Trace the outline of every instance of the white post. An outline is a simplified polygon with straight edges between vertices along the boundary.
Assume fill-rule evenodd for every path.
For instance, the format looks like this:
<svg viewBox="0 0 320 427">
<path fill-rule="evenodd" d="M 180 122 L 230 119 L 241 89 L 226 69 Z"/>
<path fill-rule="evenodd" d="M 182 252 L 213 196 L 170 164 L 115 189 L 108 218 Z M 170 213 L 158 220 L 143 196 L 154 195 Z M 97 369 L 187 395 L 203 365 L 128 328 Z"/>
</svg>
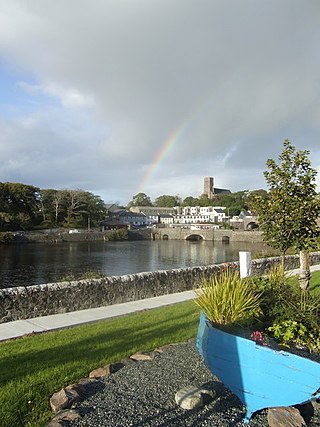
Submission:
<svg viewBox="0 0 320 427">
<path fill-rule="evenodd" d="M 247 252 L 243 251 L 242 253 L 240 250 L 239 254 L 240 272 L 240 277 L 243 278 L 250 276 L 251 276 L 252 271 L 252 267 L 251 252 Z"/>
</svg>

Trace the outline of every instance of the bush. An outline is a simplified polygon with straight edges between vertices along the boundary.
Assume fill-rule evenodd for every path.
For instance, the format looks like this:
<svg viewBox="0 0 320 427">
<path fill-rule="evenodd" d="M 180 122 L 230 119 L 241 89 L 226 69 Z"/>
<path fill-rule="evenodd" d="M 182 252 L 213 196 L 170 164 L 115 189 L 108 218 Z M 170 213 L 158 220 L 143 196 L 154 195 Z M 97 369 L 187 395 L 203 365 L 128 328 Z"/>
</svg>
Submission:
<svg viewBox="0 0 320 427">
<path fill-rule="evenodd" d="M 247 335 L 246 330 L 239 331 L 236 326 L 255 328 L 259 329 L 254 332 L 254 336 L 258 335 L 265 338 L 267 343 L 271 337 L 279 344 L 288 347 L 303 348 L 311 352 L 320 352 L 320 294 L 313 294 L 301 289 L 298 283 L 287 277 L 282 265 L 273 268 L 266 277 L 241 279 L 238 273 L 227 269 L 218 276 L 214 276 L 210 281 L 204 281 L 203 288 L 195 291 L 198 295 L 195 302 L 205 314 L 208 320 L 215 326 L 226 330 Z M 257 342 L 257 338 L 252 338 Z"/>
<path fill-rule="evenodd" d="M 281 267 L 277 267 L 271 271 L 267 277 L 259 280 L 259 287 L 263 294 L 261 305 L 263 313 L 262 321 L 266 332 L 270 335 L 280 344 L 286 346 L 294 346 L 305 347 L 310 351 L 320 352 L 320 296 L 311 294 L 311 293 L 301 289 L 297 283 L 292 283 L 285 275 L 285 273 Z"/>
<path fill-rule="evenodd" d="M 13 242 L 14 240 L 14 236 L 12 232 L 0 232 L 0 243 L 3 244 L 8 244 Z"/>
<path fill-rule="evenodd" d="M 257 290 L 252 279 L 241 279 L 238 272 L 233 272 L 226 268 L 219 276 L 215 276 L 209 281 L 205 281 L 202 289 L 196 290 L 197 296 L 195 302 L 205 314 L 208 320 L 218 327 L 231 328 L 235 326 L 243 326 L 254 323 L 261 313 L 260 305 L 261 299 L 261 292 L 257 292 Z"/>
<path fill-rule="evenodd" d="M 107 234 L 106 232 L 105 236 L 106 240 L 113 241 L 119 241 L 128 240 L 128 231 L 125 229 L 120 229 L 118 230 L 109 231 Z"/>
</svg>

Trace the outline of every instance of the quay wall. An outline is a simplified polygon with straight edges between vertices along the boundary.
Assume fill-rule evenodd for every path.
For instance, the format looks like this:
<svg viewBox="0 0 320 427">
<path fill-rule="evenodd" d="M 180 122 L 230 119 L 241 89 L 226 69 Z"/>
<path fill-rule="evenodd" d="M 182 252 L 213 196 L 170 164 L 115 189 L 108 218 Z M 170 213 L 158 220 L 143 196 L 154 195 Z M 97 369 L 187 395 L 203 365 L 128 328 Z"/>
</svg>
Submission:
<svg viewBox="0 0 320 427">
<path fill-rule="evenodd" d="M 190 290 L 197 288 L 202 285 L 204 278 L 208 279 L 217 274 L 228 265 L 239 269 L 238 262 L 188 268 L 141 273 L 119 276 L 105 277 L 100 279 L 65 282 L 0 289 L 0 323 L 54 314 L 63 313 L 121 303 Z M 280 257 L 253 260 L 252 264 L 253 275 L 263 275 L 274 265 L 280 263 Z M 286 256 L 285 265 L 287 270 L 299 268 L 299 255 Z M 311 253 L 310 265 L 320 264 L 320 252 Z"/>
</svg>

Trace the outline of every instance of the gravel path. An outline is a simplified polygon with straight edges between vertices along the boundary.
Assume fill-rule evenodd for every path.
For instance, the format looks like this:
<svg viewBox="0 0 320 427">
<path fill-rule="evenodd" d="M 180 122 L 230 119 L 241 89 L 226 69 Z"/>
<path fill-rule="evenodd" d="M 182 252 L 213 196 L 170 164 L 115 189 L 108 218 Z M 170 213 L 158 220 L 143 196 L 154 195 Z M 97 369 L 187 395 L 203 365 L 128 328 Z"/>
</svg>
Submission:
<svg viewBox="0 0 320 427">
<path fill-rule="evenodd" d="M 195 340 L 188 343 L 174 345 L 164 352 L 156 355 L 153 361 L 134 362 L 108 377 L 101 379 L 89 388 L 87 398 L 78 404 L 76 408 L 83 417 L 69 424 L 73 427 L 163 427 L 167 426 L 186 427 L 199 427 L 203 426 L 218 427 L 235 427 L 244 426 L 242 420 L 245 414 L 245 410 L 239 399 L 228 391 L 210 372 L 205 366 L 195 347 Z M 218 397 L 203 408 L 189 411 L 181 409 L 175 402 L 174 396 L 177 391 L 188 385 L 200 386 L 205 384 L 216 390 Z M 267 411 L 263 410 L 252 417 L 249 427 L 267 427 Z M 320 427 L 320 407 L 307 422 L 307 427 Z"/>
</svg>

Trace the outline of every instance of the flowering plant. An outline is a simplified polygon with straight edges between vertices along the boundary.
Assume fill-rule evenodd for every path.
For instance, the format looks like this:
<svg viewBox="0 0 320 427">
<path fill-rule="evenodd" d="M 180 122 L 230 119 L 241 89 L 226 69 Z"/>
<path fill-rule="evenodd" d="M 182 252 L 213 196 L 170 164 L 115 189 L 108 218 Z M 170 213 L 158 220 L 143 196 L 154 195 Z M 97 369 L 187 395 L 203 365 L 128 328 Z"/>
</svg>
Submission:
<svg viewBox="0 0 320 427">
<path fill-rule="evenodd" d="M 268 344 L 268 338 L 265 334 L 260 331 L 255 331 L 253 332 L 252 332 L 250 336 L 251 336 L 252 340 L 256 342 L 256 343 L 260 345 L 267 346 Z"/>
</svg>

